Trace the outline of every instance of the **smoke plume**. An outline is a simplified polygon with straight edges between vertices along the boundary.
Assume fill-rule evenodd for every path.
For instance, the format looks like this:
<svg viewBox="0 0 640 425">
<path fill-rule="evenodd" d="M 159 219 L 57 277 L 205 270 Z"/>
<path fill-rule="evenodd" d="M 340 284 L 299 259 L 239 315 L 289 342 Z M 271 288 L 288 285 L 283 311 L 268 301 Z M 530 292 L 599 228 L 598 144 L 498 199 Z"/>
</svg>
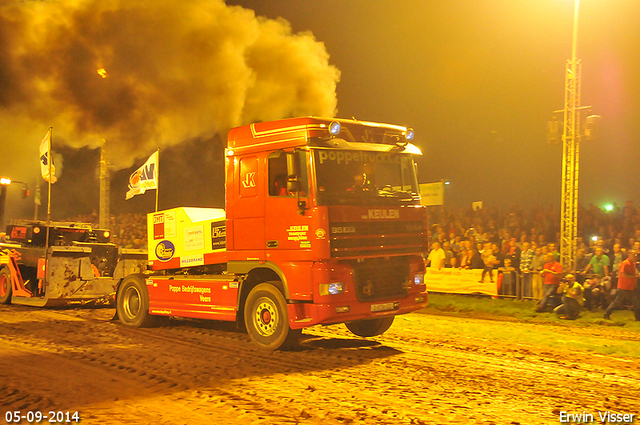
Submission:
<svg viewBox="0 0 640 425">
<path fill-rule="evenodd" d="M 300 115 L 334 116 L 337 104 L 335 92 L 340 72 L 331 64 L 324 45 L 307 32 L 294 34 L 288 22 L 257 17 L 253 11 L 225 4 L 222 0 L 165 0 L 143 1 L 116 0 L 36 1 L 0 0 L 0 173 L 15 172 L 20 174 L 25 167 L 38 171 L 37 148 L 49 127 L 53 127 L 53 143 L 76 147 L 97 146 L 104 138 L 108 142 L 112 165 L 118 168 L 129 167 L 133 161 L 150 155 L 156 148 L 174 145 L 193 138 L 207 138 L 238 125 Z"/>
</svg>

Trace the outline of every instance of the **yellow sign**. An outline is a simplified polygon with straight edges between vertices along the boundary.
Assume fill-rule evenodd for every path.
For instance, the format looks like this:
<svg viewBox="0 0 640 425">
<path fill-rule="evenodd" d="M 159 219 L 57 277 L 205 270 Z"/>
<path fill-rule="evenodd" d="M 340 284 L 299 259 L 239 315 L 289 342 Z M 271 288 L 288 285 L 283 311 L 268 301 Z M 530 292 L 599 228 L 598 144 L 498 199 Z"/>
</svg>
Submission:
<svg viewBox="0 0 640 425">
<path fill-rule="evenodd" d="M 420 189 L 421 203 L 424 206 L 432 206 L 443 205 L 444 199 L 444 182 L 438 182 L 434 183 L 419 184 Z"/>
</svg>

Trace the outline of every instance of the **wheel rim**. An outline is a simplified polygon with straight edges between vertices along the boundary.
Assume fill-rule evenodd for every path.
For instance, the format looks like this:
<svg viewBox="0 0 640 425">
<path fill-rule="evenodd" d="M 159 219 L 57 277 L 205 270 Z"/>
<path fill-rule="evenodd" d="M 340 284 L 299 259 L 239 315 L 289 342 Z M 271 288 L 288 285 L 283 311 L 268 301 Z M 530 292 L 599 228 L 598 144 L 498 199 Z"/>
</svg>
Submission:
<svg viewBox="0 0 640 425">
<path fill-rule="evenodd" d="M 137 288 L 133 287 L 128 287 L 125 292 L 123 300 L 123 305 L 124 313 L 130 318 L 136 318 L 140 310 L 140 303 L 141 297 L 140 293 Z"/>
<path fill-rule="evenodd" d="M 271 299 L 262 297 L 257 301 L 254 316 L 254 324 L 256 329 L 261 336 L 268 337 L 273 335 L 276 331 L 280 321 L 277 307 Z"/>
<path fill-rule="evenodd" d="M 7 294 L 9 290 L 9 281 L 6 275 L 2 274 L 1 276 L 0 274 L 0 297 L 5 297 Z"/>
</svg>

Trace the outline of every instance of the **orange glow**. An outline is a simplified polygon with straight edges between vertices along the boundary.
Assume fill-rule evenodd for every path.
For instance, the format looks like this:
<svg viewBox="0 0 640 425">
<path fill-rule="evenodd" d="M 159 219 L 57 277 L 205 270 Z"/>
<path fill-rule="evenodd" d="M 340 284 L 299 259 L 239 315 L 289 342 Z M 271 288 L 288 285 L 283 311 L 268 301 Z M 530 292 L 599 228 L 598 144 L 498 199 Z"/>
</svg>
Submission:
<svg viewBox="0 0 640 425">
<path fill-rule="evenodd" d="M 103 78 L 107 78 L 107 73 L 105 69 L 103 68 L 101 68 L 97 70 L 97 73 Z"/>
</svg>

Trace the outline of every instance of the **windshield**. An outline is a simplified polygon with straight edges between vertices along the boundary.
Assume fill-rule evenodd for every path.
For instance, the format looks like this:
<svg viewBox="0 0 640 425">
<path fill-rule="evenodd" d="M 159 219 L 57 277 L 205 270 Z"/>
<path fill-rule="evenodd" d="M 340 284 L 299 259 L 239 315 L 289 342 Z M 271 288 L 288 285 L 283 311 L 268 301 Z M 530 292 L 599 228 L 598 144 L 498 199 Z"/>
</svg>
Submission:
<svg viewBox="0 0 640 425">
<path fill-rule="evenodd" d="M 314 161 L 316 169 L 317 197 L 319 205 L 344 205 L 348 204 L 359 205 L 379 205 L 398 204 L 418 202 L 417 182 L 413 160 L 411 156 L 407 154 L 354 151 L 314 150 Z"/>
</svg>

